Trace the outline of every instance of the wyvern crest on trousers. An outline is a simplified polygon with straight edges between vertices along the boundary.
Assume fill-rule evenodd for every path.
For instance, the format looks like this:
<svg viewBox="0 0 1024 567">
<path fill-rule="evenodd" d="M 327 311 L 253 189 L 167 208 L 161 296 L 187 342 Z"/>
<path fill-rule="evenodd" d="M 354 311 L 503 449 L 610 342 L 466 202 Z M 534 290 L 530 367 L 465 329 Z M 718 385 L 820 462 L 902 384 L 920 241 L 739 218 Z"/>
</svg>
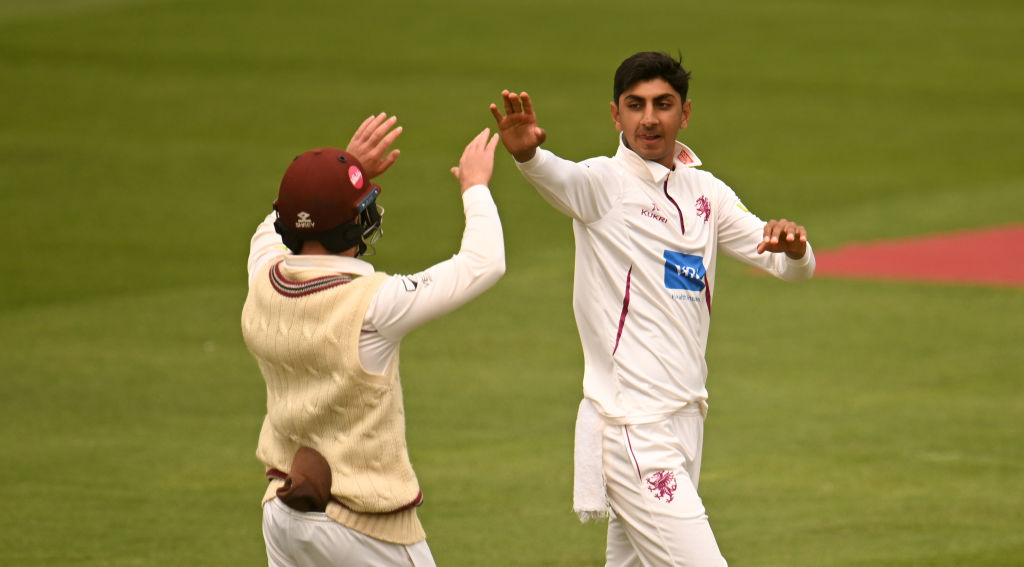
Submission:
<svg viewBox="0 0 1024 567">
<path fill-rule="evenodd" d="M 674 473 L 666 470 L 656 472 L 648 476 L 646 480 L 648 489 L 654 496 L 658 500 L 667 503 L 671 503 L 674 498 L 674 494 L 677 488 L 677 482 Z"/>
</svg>

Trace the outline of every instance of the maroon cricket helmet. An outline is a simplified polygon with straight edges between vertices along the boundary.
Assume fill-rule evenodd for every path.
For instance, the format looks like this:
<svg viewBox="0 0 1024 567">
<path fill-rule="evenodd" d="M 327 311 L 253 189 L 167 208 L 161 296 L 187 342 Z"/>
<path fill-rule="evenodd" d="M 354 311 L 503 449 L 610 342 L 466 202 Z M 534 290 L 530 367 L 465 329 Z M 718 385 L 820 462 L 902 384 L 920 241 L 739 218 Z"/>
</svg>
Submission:
<svg viewBox="0 0 1024 567">
<path fill-rule="evenodd" d="M 288 167 L 281 181 L 278 197 L 273 206 L 279 215 L 275 226 L 285 239 L 285 244 L 295 252 L 295 243 L 301 249 L 301 242 L 307 239 L 316 239 L 335 252 L 332 248 L 360 246 L 360 254 L 366 250 L 363 240 L 379 228 L 381 221 L 375 200 L 382 190 L 378 185 L 371 183 L 358 159 L 353 155 L 340 149 L 327 147 L 307 151 L 296 157 Z"/>
<path fill-rule="evenodd" d="M 304 152 L 293 160 L 283 176 L 275 206 L 281 220 L 288 229 L 303 233 L 316 233 L 328 231 L 354 219 L 374 202 L 381 188 L 371 183 L 357 158 L 348 152 L 334 148 L 319 148 Z"/>
</svg>

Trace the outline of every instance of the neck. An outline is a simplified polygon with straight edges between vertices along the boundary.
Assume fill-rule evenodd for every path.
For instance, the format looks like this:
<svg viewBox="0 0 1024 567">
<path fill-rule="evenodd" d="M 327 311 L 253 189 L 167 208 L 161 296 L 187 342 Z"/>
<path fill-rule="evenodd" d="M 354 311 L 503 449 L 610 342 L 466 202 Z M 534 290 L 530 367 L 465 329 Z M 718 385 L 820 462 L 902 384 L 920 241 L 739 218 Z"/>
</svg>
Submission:
<svg viewBox="0 0 1024 567">
<path fill-rule="evenodd" d="M 356 257 L 357 247 L 353 247 L 347 250 L 337 253 L 333 253 L 328 250 L 317 240 L 306 240 L 303 244 L 302 248 L 299 253 L 299 255 L 335 255 L 352 257 Z"/>
</svg>

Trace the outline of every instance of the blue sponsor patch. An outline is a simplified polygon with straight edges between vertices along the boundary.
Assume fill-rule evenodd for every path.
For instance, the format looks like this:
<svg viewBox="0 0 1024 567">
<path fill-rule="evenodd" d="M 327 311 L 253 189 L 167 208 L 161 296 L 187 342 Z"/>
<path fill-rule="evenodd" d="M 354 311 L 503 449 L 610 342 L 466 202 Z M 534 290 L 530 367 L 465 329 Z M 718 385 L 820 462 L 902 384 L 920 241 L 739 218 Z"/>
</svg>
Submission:
<svg viewBox="0 0 1024 567">
<path fill-rule="evenodd" d="M 706 270 L 701 256 L 687 254 L 666 250 L 664 254 L 665 262 L 665 274 L 664 279 L 666 288 L 693 291 L 702 291 L 705 287 L 704 281 Z"/>
</svg>

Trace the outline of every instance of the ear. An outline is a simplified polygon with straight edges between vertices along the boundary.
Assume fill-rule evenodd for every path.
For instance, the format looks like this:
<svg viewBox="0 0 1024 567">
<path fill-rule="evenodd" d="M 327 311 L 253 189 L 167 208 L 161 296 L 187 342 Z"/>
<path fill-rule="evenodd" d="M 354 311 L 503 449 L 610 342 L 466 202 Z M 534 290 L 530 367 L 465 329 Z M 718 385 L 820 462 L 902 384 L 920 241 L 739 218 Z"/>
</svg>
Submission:
<svg viewBox="0 0 1024 567">
<path fill-rule="evenodd" d="M 687 99 L 683 105 L 683 109 L 680 126 L 680 129 L 684 129 L 688 126 L 688 122 L 692 111 L 691 100 Z"/>
<path fill-rule="evenodd" d="M 610 108 L 611 116 L 616 129 L 618 132 L 622 132 L 623 128 L 620 120 L 619 111 L 617 106 L 615 102 L 610 102 Z"/>
</svg>

